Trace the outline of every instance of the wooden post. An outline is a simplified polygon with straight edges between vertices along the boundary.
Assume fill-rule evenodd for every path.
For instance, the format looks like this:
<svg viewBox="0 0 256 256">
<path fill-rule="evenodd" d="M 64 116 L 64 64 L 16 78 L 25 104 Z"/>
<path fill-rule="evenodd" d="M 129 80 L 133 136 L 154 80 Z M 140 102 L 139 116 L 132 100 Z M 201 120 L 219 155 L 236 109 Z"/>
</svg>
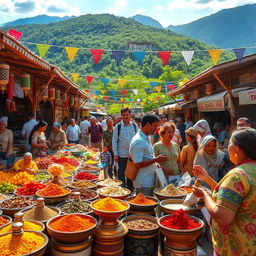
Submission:
<svg viewBox="0 0 256 256">
<path fill-rule="evenodd" d="M 45 91 L 49 86 L 52 81 L 55 77 L 55 74 L 52 74 L 51 78 L 50 78 L 45 87 L 43 91 L 42 89 L 42 93 L 41 91 L 40 94 L 38 96 L 36 101 L 38 102 Z"/>
<path fill-rule="evenodd" d="M 36 95 L 37 89 L 37 83 L 35 79 L 33 79 L 33 83 L 32 94 L 32 111 L 35 115 L 35 119 L 36 117 L 36 113 L 37 99 Z"/>
</svg>

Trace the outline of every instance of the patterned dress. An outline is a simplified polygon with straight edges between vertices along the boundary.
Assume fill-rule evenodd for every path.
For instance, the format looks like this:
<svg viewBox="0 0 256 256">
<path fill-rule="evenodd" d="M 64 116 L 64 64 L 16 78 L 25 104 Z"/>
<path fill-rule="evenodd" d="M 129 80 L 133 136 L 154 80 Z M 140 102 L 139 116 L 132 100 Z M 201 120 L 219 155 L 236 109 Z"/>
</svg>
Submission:
<svg viewBox="0 0 256 256">
<path fill-rule="evenodd" d="M 256 161 L 248 161 L 241 164 L 226 174 L 215 189 L 213 193 L 213 199 L 219 207 L 225 208 L 225 209 L 236 213 L 234 221 L 230 225 L 224 226 L 219 225 L 213 218 L 212 221 L 212 225 L 213 245 L 217 255 L 226 256 L 256 256 Z"/>
</svg>

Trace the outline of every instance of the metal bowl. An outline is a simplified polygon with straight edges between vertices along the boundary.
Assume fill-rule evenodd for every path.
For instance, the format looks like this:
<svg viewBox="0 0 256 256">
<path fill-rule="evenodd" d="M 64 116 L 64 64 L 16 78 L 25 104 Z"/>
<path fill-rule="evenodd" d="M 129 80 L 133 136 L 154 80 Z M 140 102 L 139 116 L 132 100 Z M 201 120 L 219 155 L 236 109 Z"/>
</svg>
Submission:
<svg viewBox="0 0 256 256">
<path fill-rule="evenodd" d="M 8 225 L 12 222 L 12 218 L 9 216 L 5 215 L 1 215 L 1 217 L 7 220 L 8 220 L 8 222 L 1 226 L 0 225 L 0 229 L 1 229 L 7 225 Z"/>
<path fill-rule="evenodd" d="M 79 171 L 73 176 L 73 180 L 75 181 L 84 180 L 92 182 L 95 182 L 99 180 L 99 176 L 98 178 L 99 174 L 99 172 L 95 171 L 88 171 L 82 170 L 84 171 Z M 95 175 L 98 177 L 95 179 L 89 179 L 91 180 L 87 179 L 78 179 L 74 177 L 79 173 L 81 173 L 82 172 L 87 172 L 91 174 Z"/>
<path fill-rule="evenodd" d="M 67 188 L 66 188 L 69 192 L 66 193 L 66 194 L 58 196 L 43 196 L 39 194 L 41 190 L 40 190 L 36 192 L 36 196 L 44 198 L 45 203 L 48 204 L 56 204 L 63 201 L 67 200 L 70 194 L 71 194 L 71 190 Z"/>
<path fill-rule="evenodd" d="M 184 199 L 187 193 L 188 192 L 184 189 L 180 188 L 179 189 L 184 192 L 184 195 L 171 195 L 169 196 L 160 194 L 159 191 L 163 188 L 156 188 L 155 190 L 154 188 L 154 193 L 159 200 L 162 201 L 160 200 L 173 199 L 177 199 L 179 198 Z"/>
<path fill-rule="evenodd" d="M 81 156 L 85 153 L 82 151 L 71 151 L 71 154 L 75 156 Z"/>
<path fill-rule="evenodd" d="M 80 187 L 76 187 L 72 186 L 73 182 L 72 182 L 68 184 L 68 187 L 72 189 L 80 189 Z M 94 186 L 83 188 L 86 189 L 92 189 L 92 190 L 97 188 L 97 187 L 96 183 Z M 76 180 L 74 181 L 78 181 L 80 180 Z"/>
<path fill-rule="evenodd" d="M 13 217 L 15 213 L 19 212 L 20 211 L 29 209 L 33 208 L 36 204 L 36 201 L 34 205 L 32 205 L 20 208 L 2 208 L 0 209 L 4 212 L 2 213 L 11 217 Z"/>
<path fill-rule="evenodd" d="M 71 192 L 80 192 L 80 198 L 81 196 L 82 190 L 86 190 L 87 192 L 87 190 L 92 192 L 96 195 L 93 197 L 88 199 L 84 199 L 82 198 L 80 199 L 87 202 L 91 202 L 96 200 L 96 198 L 97 200 L 99 196 L 98 194 L 95 190 L 87 189 L 82 189 L 76 188 L 78 189 L 75 189 Z M 69 201 L 70 199 L 72 195 L 72 193 L 69 198 Z"/>
<path fill-rule="evenodd" d="M 125 200 L 131 193 L 131 191 L 129 189 L 125 188 L 122 189 L 124 190 L 128 193 L 126 195 L 118 196 L 112 196 L 104 194 L 101 192 L 101 188 L 102 189 L 106 187 L 103 187 L 96 190 L 96 191 L 99 195 L 100 198 L 103 198 L 110 197 L 114 199 Z"/>
<path fill-rule="evenodd" d="M 135 198 L 137 196 L 131 196 L 127 198 L 127 201 L 130 205 L 130 210 L 136 212 L 149 212 L 154 211 L 154 209 L 158 206 L 159 200 L 157 198 L 149 196 L 145 196 L 146 198 L 154 201 L 155 203 L 151 205 L 145 205 L 135 204 L 129 201 Z"/>
<path fill-rule="evenodd" d="M 118 201 L 127 207 L 126 209 L 119 211 L 107 211 L 99 210 L 93 206 L 93 205 L 101 199 L 99 199 L 91 203 L 91 208 L 92 208 L 94 213 L 98 216 L 104 218 L 114 219 L 118 218 L 123 215 L 129 210 L 130 206 L 128 203 L 122 200 L 116 199 Z"/>
<path fill-rule="evenodd" d="M 184 209 L 182 210 L 187 214 L 194 214 L 194 212 L 199 208 L 195 207 L 191 207 L 183 206 L 183 199 L 168 199 L 160 202 L 160 206 L 162 207 L 164 213 L 167 214 L 171 214 L 176 211 L 180 209 Z M 178 209 L 173 207 L 173 208 L 165 206 L 169 204 L 179 204 L 182 206 Z"/>
<path fill-rule="evenodd" d="M 13 194 L 16 196 L 24 197 L 28 198 L 32 198 L 37 194 L 31 195 L 21 195 L 17 193 L 17 190 L 15 190 Z"/>
<path fill-rule="evenodd" d="M 61 206 L 62 206 L 68 203 L 70 203 L 73 201 L 67 201 L 57 204 L 57 208 L 59 208 L 61 212 L 61 215 L 74 214 L 80 214 L 91 215 L 93 213 L 92 208 L 89 212 L 77 213 L 79 212 L 75 213 L 77 212 L 71 213 L 66 213 L 61 210 Z M 90 207 L 90 202 L 83 200 L 81 200 L 81 202 L 86 202 Z"/>
<path fill-rule="evenodd" d="M 100 179 L 102 180 L 98 180 L 96 183 L 96 184 L 98 188 L 105 187 L 106 187 L 106 185 L 102 185 L 98 183 L 105 180 Z M 122 185 L 122 181 L 115 179 L 112 180 L 116 183 L 115 186 L 121 186 Z M 113 186 L 112 184 L 111 186 Z"/>
<path fill-rule="evenodd" d="M 50 227 L 51 222 L 52 222 L 66 215 L 63 215 L 51 218 L 46 224 L 47 230 L 50 236 L 58 241 L 63 242 L 74 243 L 79 242 L 85 240 L 87 240 L 89 237 L 93 232 L 97 225 L 97 221 L 94 217 L 83 214 L 76 214 L 76 215 L 84 217 L 89 218 L 95 222 L 94 226 L 91 227 L 91 228 L 80 231 L 74 232 L 67 232 L 59 231 L 55 230 Z"/>
</svg>

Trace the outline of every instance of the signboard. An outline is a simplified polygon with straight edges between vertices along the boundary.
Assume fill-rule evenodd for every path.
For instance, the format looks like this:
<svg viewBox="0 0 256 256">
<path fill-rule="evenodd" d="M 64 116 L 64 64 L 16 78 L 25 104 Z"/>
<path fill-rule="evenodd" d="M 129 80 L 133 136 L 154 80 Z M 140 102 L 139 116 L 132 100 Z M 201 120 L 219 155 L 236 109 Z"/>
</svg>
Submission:
<svg viewBox="0 0 256 256">
<path fill-rule="evenodd" d="M 256 89 L 251 89 L 253 90 L 248 90 L 239 92 L 239 105 L 245 105 L 252 104 L 256 104 Z"/>
</svg>

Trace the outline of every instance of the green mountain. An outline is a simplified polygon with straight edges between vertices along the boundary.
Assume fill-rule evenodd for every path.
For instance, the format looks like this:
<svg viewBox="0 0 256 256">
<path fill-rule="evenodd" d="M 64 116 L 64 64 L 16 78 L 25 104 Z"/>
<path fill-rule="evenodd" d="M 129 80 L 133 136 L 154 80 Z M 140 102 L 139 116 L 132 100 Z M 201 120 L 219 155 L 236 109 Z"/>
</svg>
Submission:
<svg viewBox="0 0 256 256">
<path fill-rule="evenodd" d="M 156 20 L 150 17 L 143 15 L 138 14 L 132 17 L 129 18 L 131 19 L 145 25 L 157 28 L 162 28 L 163 30 L 163 26 Z"/>
<path fill-rule="evenodd" d="M 156 52 L 148 52 L 141 67 L 130 52 L 125 52 L 121 65 L 117 66 L 112 56 L 111 50 L 129 50 L 129 42 L 146 43 L 147 48 L 146 51 L 174 51 L 168 64 L 175 70 L 183 71 L 189 77 L 196 75 L 212 65 L 212 62 L 208 54 L 207 49 L 213 49 L 210 46 L 191 38 L 180 35 L 174 32 L 143 25 L 130 19 L 107 14 L 91 15 L 90 14 L 68 20 L 59 22 L 40 25 L 34 25 L 18 26 L 14 28 L 23 33 L 21 41 L 34 52 L 38 53 L 36 45 L 32 44 L 25 44 L 28 42 L 52 45 L 44 59 L 51 63 L 59 66 L 66 74 L 73 73 L 81 73 L 79 83 L 83 86 L 88 86 L 82 75 L 94 75 L 98 77 L 120 78 L 130 75 L 133 79 L 137 77 L 144 77 L 139 80 L 152 79 L 157 79 L 163 72 L 163 65 L 161 60 Z M 195 53 L 192 62 L 188 68 L 180 52 L 182 50 L 201 50 Z M 77 55 L 72 63 L 68 60 L 64 46 L 83 48 L 79 50 Z M 90 51 L 91 48 L 98 49 L 105 49 L 99 64 L 94 64 Z M 223 53 L 220 61 L 234 59 L 234 55 L 230 53 Z M 8 30 L 8 26 L 3 29 Z"/>
<path fill-rule="evenodd" d="M 66 16 L 62 18 L 57 16 L 40 15 L 28 18 L 25 18 L 19 19 L 0 25 L 3 26 L 16 26 L 21 25 L 38 24 L 47 24 L 53 22 L 57 22 L 70 19 L 74 17 L 70 16 Z"/>
<path fill-rule="evenodd" d="M 221 10 L 215 14 L 205 17 L 193 22 L 184 25 L 174 26 L 170 26 L 167 28 L 183 35 L 190 36 L 211 45 L 215 45 L 219 47 L 226 48 L 235 48 L 247 46 L 255 46 L 256 36 L 256 4 L 250 4 L 234 8 Z"/>
</svg>

